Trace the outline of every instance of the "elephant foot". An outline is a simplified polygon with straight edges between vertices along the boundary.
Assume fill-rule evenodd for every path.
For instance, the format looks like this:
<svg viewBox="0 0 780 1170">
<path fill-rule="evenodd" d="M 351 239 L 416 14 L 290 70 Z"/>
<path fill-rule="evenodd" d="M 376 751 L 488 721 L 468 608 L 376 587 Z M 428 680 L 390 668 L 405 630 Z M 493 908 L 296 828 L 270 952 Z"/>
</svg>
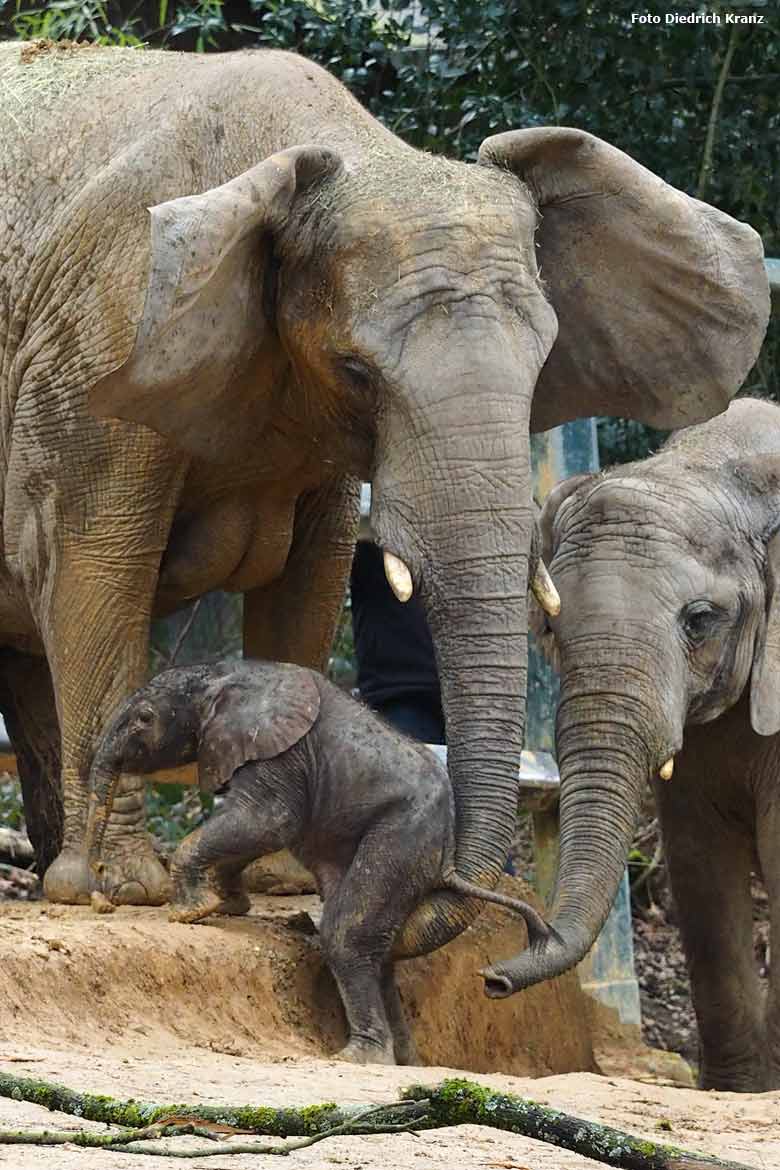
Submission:
<svg viewBox="0 0 780 1170">
<path fill-rule="evenodd" d="M 421 1062 L 417 1048 L 413 1039 L 411 1037 L 401 1040 L 396 1038 L 394 1046 L 395 1054 L 395 1064 L 402 1066 L 419 1066 Z"/>
<path fill-rule="evenodd" d="M 92 892 L 101 892 L 113 905 L 161 905 L 169 900 L 171 889 L 169 876 L 153 850 L 151 839 L 145 835 L 134 839 L 131 844 L 124 840 L 122 852 L 105 850 L 98 877 L 91 869 L 86 855 L 83 850 L 68 847 L 62 851 L 46 872 L 43 883 L 44 895 L 49 901 L 70 904 L 90 904 Z"/>
<path fill-rule="evenodd" d="M 245 915 L 251 907 L 250 897 L 243 891 L 236 892 L 227 897 L 221 896 L 217 891 L 208 889 L 196 900 L 173 904 L 168 919 L 173 922 L 194 923 L 212 915 L 225 915 L 238 916 Z"/>
<path fill-rule="evenodd" d="M 129 841 L 124 839 L 121 850 L 112 850 L 108 846 L 104 850 L 99 879 L 100 890 L 116 905 L 162 905 L 170 900 L 172 890 L 170 877 L 153 848 L 151 839 L 146 833 Z"/>
<path fill-rule="evenodd" d="M 307 895 L 318 892 L 315 878 L 286 849 L 273 854 L 268 855 L 250 864 L 244 873 L 244 884 L 250 892 L 273 896 Z"/>
<path fill-rule="evenodd" d="M 49 901 L 67 904 L 89 904 L 92 892 L 98 889 L 98 881 L 90 868 L 86 854 L 83 850 L 65 847 L 45 872 L 43 883 L 43 894 Z"/>
<path fill-rule="evenodd" d="M 384 1045 L 356 1039 L 352 1039 L 336 1054 L 336 1058 L 344 1061 L 361 1065 L 373 1064 L 392 1065 L 396 1064 L 392 1043 Z"/>
</svg>

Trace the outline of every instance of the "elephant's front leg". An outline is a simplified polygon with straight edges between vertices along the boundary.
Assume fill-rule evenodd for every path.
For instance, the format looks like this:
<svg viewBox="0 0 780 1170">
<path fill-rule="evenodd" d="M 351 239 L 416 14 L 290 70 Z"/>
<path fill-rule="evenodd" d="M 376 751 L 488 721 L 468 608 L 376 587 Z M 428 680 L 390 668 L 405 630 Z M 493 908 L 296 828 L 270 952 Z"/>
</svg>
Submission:
<svg viewBox="0 0 780 1170">
<path fill-rule="evenodd" d="M 297 787 L 289 783 L 275 758 L 268 761 L 254 761 L 239 768 L 233 776 L 221 809 L 182 842 L 173 857 L 171 867 L 173 890 L 172 921 L 194 923 L 214 914 L 245 914 L 251 906 L 240 876 L 251 861 L 289 846 L 301 834 L 303 819 Z"/>
<path fill-rule="evenodd" d="M 292 539 L 285 567 L 281 575 L 267 586 L 248 591 L 244 599 L 244 656 L 292 662 L 319 670 L 325 670 L 343 602 L 357 534 L 360 486 L 359 481 L 345 477 L 335 479 L 300 497 L 296 506 Z"/>
<path fill-rule="evenodd" d="M 672 889 L 678 912 L 700 1037 L 700 1087 L 735 1092 L 763 1091 L 769 1088 L 761 993 L 753 955 L 750 875 L 754 849 L 748 827 L 725 815 L 723 810 L 741 805 L 724 797 L 725 785 L 705 767 L 699 772 L 694 758 L 688 766 L 681 754 L 672 781 L 656 781 L 655 786 Z M 702 789 L 705 785 L 723 801 L 723 807 L 717 807 Z"/>
<path fill-rule="evenodd" d="M 148 673 L 149 626 L 162 553 L 166 542 L 184 467 L 157 438 L 125 427 L 115 430 L 105 473 L 75 514 L 59 514 L 48 535 L 56 547 L 50 552 L 40 588 L 34 601 L 52 675 L 62 735 L 62 783 L 65 811 L 63 850 L 44 876 L 44 891 L 49 900 L 71 903 L 88 901 L 96 882 L 88 867 L 84 843 L 90 769 L 95 741 L 119 702 L 145 681 Z M 117 903 L 160 904 L 167 900 L 170 882 L 145 829 L 145 782 L 141 776 L 125 775 L 120 781 L 104 841 L 102 887 Z"/>
</svg>

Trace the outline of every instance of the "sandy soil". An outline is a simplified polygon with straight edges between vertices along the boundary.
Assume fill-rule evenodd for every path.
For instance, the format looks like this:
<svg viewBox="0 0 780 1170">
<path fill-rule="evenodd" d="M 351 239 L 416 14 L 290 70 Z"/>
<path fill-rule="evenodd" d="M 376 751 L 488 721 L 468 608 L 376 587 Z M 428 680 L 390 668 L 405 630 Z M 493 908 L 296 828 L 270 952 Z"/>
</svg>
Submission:
<svg viewBox="0 0 780 1170">
<path fill-rule="evenodd" d="M 124 908 L 106 917 L 88 910 L 26 903 L 0 903 L 3 994 L 0 998 L 0 1067 L 7 1072 L 59 1081 L 75 1088 L 160 1102 L 302 1104 L 334 1100 L 339 1103 L 377 1103 L 394 1099 L 400 1086 L 421 1081 L 433 1083 L 464 1068 L 478 1080 L 641 1135 L 721 1155 L 763 1170 L 780 1167 L 780 1093 L 749 1096 L 710 1093 L 582 1071 L 532 1080 L 528 1075 L 601 1068 L 646 1077 L 676 1075 L 661 1057 L 624 1042 L 619 1054 L 605 1052 L 602 1037 L 593 1045 L 592 1015 L 572 977 L 498 1004 L 484 999 L 474 973 L 488 955 L 507 954 L 520 943 L 518 923 L 499 910 L 487 912 L 478 926 L 437 955 L 403 966 L 401 990 L 427 1068 L 357 1068 L 327 1057 L 343 1042 L 344 1024 L 334 986 L 321 962 L 309 919 L 318 917 L 316 899 L 257 899 L 246 920 L 213 920 L 213 926 L 169 925 L 165 911 Z M 433 1133 L 333 1139 L 290 1155 L 285 1166 L 364 1168 L 390 1166 L 405 1170 L 426 1166 L 512 1170 L 581 1170 L 597 1163 L 523 1138 L 478 1127 L 461 1127 Z M 0 1165 L 19 1170 L 107 1170 L 129 1166 L 157 1170 L 177 1162 L 76 1148 L 0 1147 Z M 10 1099 L 0 1099 L 0 1127 L 80 1129 L 78 1120 Z M 218 1152 L 195 1163 L 207 1170 L 255 1170 L 266 1160 L 253 1155 L 226 1156 Z"/>
<path fill-rule="evenodd" d="M 181 1046 L 167 1058 L 119 1055 L 118 1050 L 89 1054 L 39 1049 L 26 1045 L 0 1055 L 3 1071 L 57 1080 L 73 1087 L 160 1101 L 263 1103 L 282 1106 L 334 1099 L 338 1103 L 378 1103 L 396 1098 L 398 1088 L 417 1081 L 436 1082 L 453 1071 L 440 1068 L 359 1068 L 334 1061 L 292 1059 L 271 1064 Z M 780 1163 L 780 1093 L 749 1095 L 706 1093 L 580 1073 L 530 1080 L 499 1075 L 472 1074 L 475 1080 L 647 1137 L 736 1160 L 761 1170 L 776 1170 Z M 424 1134 L 336 1138 L 290 1155 L 283 1164 L 288 1168 L 339 1166 L 351 1170 L 393 1166 L 399 1170 L 417 1170 L 430 1165 L 462 1170 L 496 1168 L 510 1170 L 593 1170 L 600 1163 L 515 1135 L 470 1125 Z M 0 1149 L 0 1165 L 20 1170 L 111 1170 L 134 1166 L 139 1170 L 167 1170 L 173 1163 L 168 1158 L 135 1156 L 69 1147 Z M 81 1128 L 78 1120 L 15 1101 L 0 1100 L 0 1125 L 17 1128 Z M 209 1170 L 255 1170 L 267 1160 L 253 1155 L 221 1156 L 217 1153 L 194 1164 Z M 175 1148 L 204 1143 L 199 1139 L 177 1139 Z M 102 1126 L 84 1123 L 85 1128 L 101 1130 Z M 23 1059 L 7 1063 L 10 1054 Z"/>
</svg>

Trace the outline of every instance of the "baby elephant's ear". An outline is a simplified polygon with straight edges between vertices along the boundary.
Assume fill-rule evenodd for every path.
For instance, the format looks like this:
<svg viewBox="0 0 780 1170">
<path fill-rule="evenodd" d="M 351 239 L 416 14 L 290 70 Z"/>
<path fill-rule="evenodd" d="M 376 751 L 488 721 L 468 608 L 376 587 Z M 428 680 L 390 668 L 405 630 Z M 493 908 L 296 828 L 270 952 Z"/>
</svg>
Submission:
<svg viewBox="0 0 780 1170">
<path fill-rule="evenodd" d="M 766 557 L 766 621 L 763 633 L 757 635 L 751 682 L 751 724 L 757 734 L 769 736 L 780 732 L 780 531 L 769 540 Z"/>
<path fill-rule="evenodd" d="M 224 786 L 238 768 L 250 761 L 272 759 L 296 744 L 312 727 L 319 715 L 320 693 L 312 673 L 303 668 L 287 664 L 267 664 L 248 671 L 240 668 L 214 684 L 211 689 L 213 696 L 201 733 L 198 757 L 199 782 L 201 790 L 213 792 Z"/>
</svg>

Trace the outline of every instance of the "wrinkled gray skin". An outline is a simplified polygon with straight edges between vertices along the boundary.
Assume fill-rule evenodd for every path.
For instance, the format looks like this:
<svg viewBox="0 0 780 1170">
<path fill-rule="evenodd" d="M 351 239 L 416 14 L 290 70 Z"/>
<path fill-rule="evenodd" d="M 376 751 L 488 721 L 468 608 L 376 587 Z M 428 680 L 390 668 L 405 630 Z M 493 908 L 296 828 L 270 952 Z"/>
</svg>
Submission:
<svg viewBox="0 0 780 1170">
<path fill-rule="evenodd" d="M 723 409 L 753 362 L 766 326 L 768 295 L 760 242 L 752 230 L 670 188 L 621 152 L 580 131 L 556 128 L 509 132 L 486 141 L 476 166 L 414 151 L 371 117 L 334 78 L 302 57 L 276 52 L 194 55 L 90 48 L 38 51 L 24 64 L 16 45 L 0 45 L 0 419 L 5 494 L 0 582 L 0 634 L 29 657 L 45 656 L 51 678 L 38 704 L 15 721 L 15 747 L 61 728 L 65 849 L 46 873 L 44 892 L 55 901 L 85 901 L 93 883 L 82 848 L 94 739 L 117 705 L 146 679 L 149 619 L 217 587 L 244 593 L 246 653 L 323 668 L 343 596 L 357 521 L 357 480 L 374 482 L 372 526 L 383 546 L 403 560 L 423 601 L 438 657 L 457 815 L 456 868 L 463 877 L 492 887 L 503 867 L 514 826 L 524 715 L 527 586 L 532 522 L 528 426 L 545 427 L 582 414 L 629 414 L 666 427 L 701 419 Z M 125 776 L 106 835 L 105 882 L 118 901 L 160 902 L 168 882 L 144 833 L 142 777 Z M 430 918 L 433 933 L 464 913 L 458 900 L 442 893 Z"/>
<path fill-rule="evenodd" d="M 322 950 L 338 984 L 348 1022 L 350 1040 L 340 1055 L 356 1062 L 415 1063 L 414 1054 L 395 986 L 392 962 L 432 950 L 418 907 L 436 890 L 448 889 L 514 908 L 525 917 L 531 939 L 544 937 L 546 925 L 529 905 L 460 881 L 454 871 L 454 800 L 447 772 L 430 749 L 402 736 L 316 672 L 292 665 L 249 661 L 166 670 L 125 701 L 98 745 L 93 766 L 87 836 L 92 866 L 98 873 L 105 827 L 122 771 L 145 772 L 197 761 L 202 790 L 225 792 L 222 808 L 180 845 L 172 861 L 173 921 L 196 922 L 213 913 L 243 914 L 250 908 L 240 875 L 249 862 L 287 847 L 315 876 L 324 904 L 320 933 Z"/>
<path fill-rule="evenodd" d="M 528 986 L 566 970 L 585 955 L 605 920 L 624 869 L 645 783 L 653 781 L 701 1037 L 701 1085 L 706 1088 L 755 1092 L 780 1087 L 780 962 L 773 962 L 768 1000 L 763 1004 L 753 954 L 750 870 L 760 870 L 769 895 L 773 950 L 780 945 L 780 411 L 770 403 L 741 399 L 715 420 L 676 433 L 655 457 L 594 476 L 574 477 L 554 488 L 543 509 L 542 536 L 562 602 L 561 615 L 544 624 L 546 646 L 560 662 L 562 688 L 557 723 L 557 748 L 561 779 L 561 845 L 556 899 L 550 923 L 561 937 L 528 952 L 515 964 L 497 965 L 487 988 L 495 995 Z M 673 756 L 673 778 L 663 781 L 657 772 Z"/>
</svg>

